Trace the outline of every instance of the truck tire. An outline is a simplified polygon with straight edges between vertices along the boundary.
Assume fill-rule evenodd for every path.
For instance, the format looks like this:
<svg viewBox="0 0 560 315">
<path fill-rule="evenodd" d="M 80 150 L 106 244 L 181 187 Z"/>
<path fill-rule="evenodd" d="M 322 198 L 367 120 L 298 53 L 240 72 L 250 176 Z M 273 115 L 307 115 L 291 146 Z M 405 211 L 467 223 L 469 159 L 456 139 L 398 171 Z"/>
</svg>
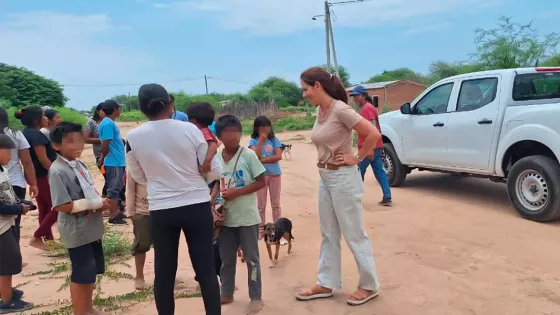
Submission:
<svg viewBox="0 0 560 315">
<path fill-rule="evenodd" d="M 560 165 L 555 159 L 545 156 L 537 155 L 522 158 L 513 165 L 508 175 L 507 182 L 508 195 L 511 202 L 520 215 L 526 219 L 539 222 L 551 221 L 560 217 Z"/>
<path fill-rule="evenodd" d="M 406 177 L 408 172 L 407 167 L 402 164 L 399 159 L 392 144 L 390 143 L 384 143 L 384 148 L 383 165 L 388 177 L 390 186 L 393 187 L 400 186 L 404 181 Z"/>
</svg>

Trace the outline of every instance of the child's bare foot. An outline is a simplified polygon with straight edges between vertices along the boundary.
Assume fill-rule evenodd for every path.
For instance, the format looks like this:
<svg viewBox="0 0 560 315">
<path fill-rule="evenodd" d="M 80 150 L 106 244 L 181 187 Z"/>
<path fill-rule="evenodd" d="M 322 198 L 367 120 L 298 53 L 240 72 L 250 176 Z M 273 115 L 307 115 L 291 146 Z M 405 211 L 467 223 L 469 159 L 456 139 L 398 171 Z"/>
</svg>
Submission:
<svg viewBox="0 0 560 315">
<path fill-rule="evenodd" d="M 44 251 L 46 251 L 48 250 L 46 245 L 44 241 L 40 238 L 32 238 L 29 243 L 29 245 Z"/>
<path fill-rule="evenodd" d="M 221 303 L 222 305 L 229 304 L 234 302 L 234 298 L 233 296 L 229 297 L 222 296 L 221 299 Z"/>
<path fill-rule="evenodd" d="M 247 309 L 246 315 L 252 315 L 256 314 L 260 312 L 263 306 L 263 304 L 262 300 L 251 300 Z"/>
<path fill-rule="evenodd" d="M 149 288 L 149 284 L 148 286 L 144 279 L 135 279 L 135 289 L 138 290 L 144 290 Z"/>
</svg>

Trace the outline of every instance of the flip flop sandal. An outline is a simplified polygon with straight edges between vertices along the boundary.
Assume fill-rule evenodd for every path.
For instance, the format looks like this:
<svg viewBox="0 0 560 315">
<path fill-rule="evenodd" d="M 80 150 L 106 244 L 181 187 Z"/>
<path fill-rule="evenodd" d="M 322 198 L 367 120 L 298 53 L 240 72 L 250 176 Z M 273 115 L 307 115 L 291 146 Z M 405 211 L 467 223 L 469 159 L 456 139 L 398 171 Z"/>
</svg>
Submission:
<svg viewBox="0 0 560 315">
<path fill-rule="evenodd" d="M 375 292 L 362 299 L 357 300 L 359 299 L 353 300 L 355 299 L 349 299 L 347 300 L 347 304 L 353 306 L 357 306 L 362 305 L 368 302 L 378 296 L 378 292 Z"/>
<path fill-rule="evenodd" d="M 309 301 L 317 299 L 321 299 L 333 297 L 333 292 L 327 292 L 325 293 L 319 293 L 307 295 L 303 295 L 298 293 L 296 295 L 296 299 L 299 301 Z"/>
</svg>

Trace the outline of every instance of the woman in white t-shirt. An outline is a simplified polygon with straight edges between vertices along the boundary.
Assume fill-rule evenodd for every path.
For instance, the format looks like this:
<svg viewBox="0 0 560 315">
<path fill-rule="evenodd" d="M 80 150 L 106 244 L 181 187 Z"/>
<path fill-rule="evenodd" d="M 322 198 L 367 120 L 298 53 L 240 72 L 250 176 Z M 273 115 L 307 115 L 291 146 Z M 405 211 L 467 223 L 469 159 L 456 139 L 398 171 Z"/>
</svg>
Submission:
<svg viewBox="0 0 560 315">
<path fill-rule="evenodd" d="M 33 198 L 38 195 L 38 190 L 34 168 L 29 151 L 30 146 L 28 142 L 21 131 L 9 127 L 9 120 L 8 115 L 5 109 L 0 107 L 0 133 L 4 133 L 11 138 L 15 145 L 15 148 L 11 150 L 11 159 L 9 163 L 3 166 L 8 173 L 9 177 L 9 181 L 18 199 L 25 199 L 26 193 L 26 180 L 30 187 L 30 196 Z M 21 216 L 16 219 L 16 229 L 19 239 L 19 232 Z"/>
</svg>

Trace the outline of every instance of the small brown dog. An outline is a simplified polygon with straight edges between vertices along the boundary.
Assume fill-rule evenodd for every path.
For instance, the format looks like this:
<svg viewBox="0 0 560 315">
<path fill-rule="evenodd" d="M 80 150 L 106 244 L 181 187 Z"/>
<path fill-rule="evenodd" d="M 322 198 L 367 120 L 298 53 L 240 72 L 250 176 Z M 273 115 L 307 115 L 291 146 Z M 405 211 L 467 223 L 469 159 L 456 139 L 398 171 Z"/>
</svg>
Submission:
<svg viewBox="0 0 560 315">
<path fill-rule="evenodd" d="M 280 218 L 274 223 L 269 223 L 265 224 L 264 229 L 264 239 L 271 262 L 268 268 L 273 268 L 277 265 L 278 261 L 279 251 L 280 245 L 280 241 L 283 237 L 288 243 L 288 250 L 286 256 L 287 257 L 291 254 L 292 246 L 292 239 L 294 239 L 292 232 L 292 223 L 289 219 L 285 218 Z M 274 259 L 273 260 L 272 254 L 271 245 L 276 244 Z"/>
</svg>

